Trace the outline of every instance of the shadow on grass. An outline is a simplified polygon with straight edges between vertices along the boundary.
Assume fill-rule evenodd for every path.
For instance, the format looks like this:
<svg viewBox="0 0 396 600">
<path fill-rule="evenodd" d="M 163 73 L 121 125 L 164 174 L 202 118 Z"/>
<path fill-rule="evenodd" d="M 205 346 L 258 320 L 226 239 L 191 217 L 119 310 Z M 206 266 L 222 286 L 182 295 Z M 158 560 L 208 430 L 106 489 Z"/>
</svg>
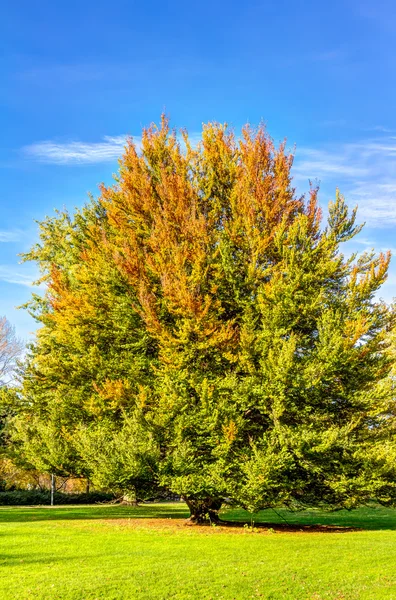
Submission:
<svg viewBox="0 0 396 600">
<path fill-rule="evenodd" d="M 315 509 L 293 512 L 287 510 L 283 508 L 263 510 L 253 515 L 242 509 L 235 509 L 223 512 L 222 519 L 234 522 L 247 523 L 251 526 L 263 526 L 292 531 L 307 530 L 328 532 L 359 530 L 383 530 L 396 529 L 396 510 L 374 505 L 352 510 L 326 511 Z"/>
<path fill-rule="evenodd" d="M 55 561 L 58 565 L 58 563 L 62 563 L 69 562 L 75 559 L 75 557 L 66 557 L 57 555 L 56 557 L 49 555 L 45 557 L 41 556 L 35 556 L 31 554 L 19 554 L 15 556 L 0 556 L 0 567 L 4 567 L 8 568 L 15 567 L 24 567 L 32 565 L 52 565 Z M 84 556 L 84 560 L 89 559 L 89 556 Z"/>
<path fill-rule="evenodd" d="M 0 507 L 0 524 L 8 523 L 44 521 L 83 520 L 118 519 L 132 518 L 153 519 L 157 518 L 162 519 L 186 519 L 189 515 L 189 511 L 184 503 L 160 503 L 156 504 L 143 504 L 137 507 L 133 506 L 112 505 L 108 504 L 104 505 L 92 505 L 86 506 L 82 505 L 74 506 L 67 505 L 61 506 L 7 507 Z"/>
<path fill-rule="evenodd" d="M 220 516 L 223 522 L 219 526 L 231 527 L 272 528 L 279 531 L 314 531 L 331 532 L 350 531 L 359 529 L 370 530 L 396 530 L 396 510 L 373 505 L 368 507 L 347 511 L 326 512 L 313 509 L 299 512 L 291 512 L 282 508 L 275 510 L 271 509 L 265 510 L 253 515 L 241 509 L 224 508 Z M 185 504 L 181 502 L 171 503 L 143 504 L 137 507 L 115 505 L 18 507 L 0 507 L 0 524 L 44 521 L 142 519 L 164 519 L 179 520 L 188 518 L 189 512 Z"/>
</svg>

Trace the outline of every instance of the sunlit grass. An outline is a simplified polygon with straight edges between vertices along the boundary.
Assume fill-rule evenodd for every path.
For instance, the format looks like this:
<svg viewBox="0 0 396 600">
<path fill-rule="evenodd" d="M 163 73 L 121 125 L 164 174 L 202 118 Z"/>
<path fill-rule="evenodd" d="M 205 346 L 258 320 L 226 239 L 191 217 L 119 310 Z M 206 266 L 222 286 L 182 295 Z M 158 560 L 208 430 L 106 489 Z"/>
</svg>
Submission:
<svg viewBox="0 0 396 600">
<path fill-rule="evenodd" d="M 122 506 L 14 508 L 0 507 L 0 599 L 96 599 L 188 599 L 231 598 L 312 599 L 396 599 L 396 511 L 372 507 L 350 512 L 322 513 L 318 511 L 291 514 L 286 511 L 279 511 L 289 524 L 310 525 L 319 524 L 362 528 L 362 530 L 338 533 L 318 533 L 310 532 L 282 533 L 264 529 L 237 528 L 233 530 L 216 527 L 197 528 L 185 526 L 183 519 L 189 514 L 184 504 L 156 504 L 135 508 Z M 254 521 L 277 524 L 283 521 L 274 511 L 264 511 L 253 517 Z M 251 515 L 239 510 L 224 512 L 224 518 L 250 522 Z"/>
</svg>

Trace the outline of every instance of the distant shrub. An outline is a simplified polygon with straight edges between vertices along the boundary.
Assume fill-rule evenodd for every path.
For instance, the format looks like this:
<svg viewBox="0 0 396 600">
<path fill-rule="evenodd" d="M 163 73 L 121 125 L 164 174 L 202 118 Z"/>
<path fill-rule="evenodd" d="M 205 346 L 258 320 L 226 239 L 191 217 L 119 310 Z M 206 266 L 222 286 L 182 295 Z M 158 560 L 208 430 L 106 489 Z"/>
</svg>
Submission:
<svg viewBox="0 0 396 600">
<path fill-rule="evenodd" d="M 26 490 L 16 490 L 14 491 L 4 491 L 0 492 L 0 505 L 7 506 L 17 505 L 21 506 L 38 505 L 50 505 L 50 491 Z M 116 498 L 113 494 L 102 492 L 95 492 L 76 494 L 68 494 L 57 491 L 54 495 L 54 505 L 82 504 L 93 504 L 101 502 L 111 501 Z"/>
</svg>

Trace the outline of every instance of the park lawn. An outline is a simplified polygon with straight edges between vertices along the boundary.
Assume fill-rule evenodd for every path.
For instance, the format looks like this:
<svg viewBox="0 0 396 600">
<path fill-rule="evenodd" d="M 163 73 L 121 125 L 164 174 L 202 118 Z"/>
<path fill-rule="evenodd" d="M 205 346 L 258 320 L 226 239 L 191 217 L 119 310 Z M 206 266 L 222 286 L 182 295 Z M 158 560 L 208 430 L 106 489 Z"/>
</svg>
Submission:
<svg viewBox="0 0 396 600">
<path fill-rule="evenodd" d="M 188 513 L 184 504 L 152 504 L 134 508 L 121 506 L 9 507 L 0 507 L 0 600 L 17 599 L 154 599 L 244 599 L 251 598 L 331 600 L 358 599 L 396 599 L 396 511 L 376 507 L 325 514 L 315 511 L 293 514 L 281 510 L 281 517 L 272 511 L 264 511 L 254 517 L 255 523 L 266 522 L 270 525 L 260 529 L 237 527 L 233 528 L 187 526 L 184 520 Z M 290 525 L 298 523 L 302 527 L 321 523 L 329 527 L 328 532 L 308 531 L 281 532 L 277 526 L 285 518 Z M 239 509 L 224 514 L 227 519 L 250 521 L 250 516 Z M 359 531 L 332 532 L 331 526 L 360 527 Z"/>
</svg>

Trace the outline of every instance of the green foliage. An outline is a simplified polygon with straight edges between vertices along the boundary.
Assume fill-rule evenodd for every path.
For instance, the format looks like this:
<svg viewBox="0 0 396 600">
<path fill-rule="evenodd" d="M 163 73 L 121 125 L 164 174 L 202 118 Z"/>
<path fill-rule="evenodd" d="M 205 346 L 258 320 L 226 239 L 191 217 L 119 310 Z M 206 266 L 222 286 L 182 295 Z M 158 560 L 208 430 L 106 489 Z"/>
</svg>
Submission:
<svg viewBox="0 0 396 600">
<path fill-rule="evenodd" d="M 135 405 L 135 395 L 141 380 L 147 378 L 147 355 L 152 352 L 144 332 L 137 325 L 138 318 L 132 309 L 129 291 L 105 252 L 94 267 L 82 264 L 81 255 L 93 241 L 103 223 L 103 212 L 98 204 L 93 201 L 72 219 L 64 213 L 41 224 L 42 245 L 37 245 L 26 258 L 37 261 L 43 273 L 43 280 L 53 284 L 63 278 L 78 299 L 69 293 L 73 314 L 56 301 L 57 294 L 52 288 L 44 298 L 35 295 L 27 307 L 42 326 L 38 333 L 36 342 L 30 348 L 22 378 L 25 403 L 13 424 L 14 447 L 20 459 L 40 470 L 60 475 L 89 476 L 94 481 L 106 482 L 109 489 L 126 492 L 136 488 L 147 491 L 147 472 L 125 473 L 117 463 L 118 473 L 109 474 L 105 456 L 110 431 L 119 431 L 118 439 L 127 431 L 122 424 L 130 423 Z M 108 454 L 108 460 L 117 462 L 117 455 Z M 131 456 L 120 460 L 131 466 Z M 151 452 L 153 444 L 149 442 L 146 454 Z"/>
<path fill-rule="evenodd" d="M 89 467 L 90 480 L 97 486 L 103 489 L 109 489 L 120 495 L 127 491 L 132 492 L 135 499 L 141 499 L 152 496 L 155 489 L 153 485 L 158 471 L 159 455 L 158 446 L 153 438 L 153 433 L 146 428 L 139 415 L 131 415 L 123 420 L 122 426 L 103 420 L 88 427 L 81 427 L 76 433 L 76 445 L 82 459 Z"/>
<path fill-rule="evenodd" d="M 0 456 L 4 454 L 8 438 L 7 431 L 8 422 L 10 418 L 13 414 L 14 400 L 14 395 L 13 391 L 9 388 L 2 386 L 0 389 Z"/>
<path fill-rule="evenodd" d="M 48 288 L 43 298 L 34 297 L 29 307 L 41 326 L 26 363 L 23 379 L 24 407 L 14 422 L 14 438 L 23 456 L 35 466 L 55 473 L 84 475 L 115 490 L 130 490 L 143 497 L 150 487 L 160 485 L 186 498 L 194 517 L 214 516 L 224 497 L 251 511 L 273 506 L 351 508 L 374 498 L 387 505 L 396 502 L 396 475 L 393 394 L 385 382 L 394 361 L 388 335 L 393 324 L 393 311 L 375 295 L 386 278 L 390 255 L 368 253 L 346 259 L 341 246 L 361 230 L 339 191 L 330 206 L 327 224 L 322 222 L 315 188 L 305 197 L 296 197 L 291 178 L 292 157 L 282 145 L 277 149 L 262 127 L 255 131 L 245 127 L 240 141 L 222 125 L 205 125 L 201 144 L 192 148 L 185 133 L 183 149 L 164 118 L 160 127 L 144 130 L 141 153 L 129 142 L 114 187 L 101 188 L 101 196 L 73 216 L 61 213 L 41 224 L 41 241 L 26 258 L 38 262 Z"/>
</svg>

